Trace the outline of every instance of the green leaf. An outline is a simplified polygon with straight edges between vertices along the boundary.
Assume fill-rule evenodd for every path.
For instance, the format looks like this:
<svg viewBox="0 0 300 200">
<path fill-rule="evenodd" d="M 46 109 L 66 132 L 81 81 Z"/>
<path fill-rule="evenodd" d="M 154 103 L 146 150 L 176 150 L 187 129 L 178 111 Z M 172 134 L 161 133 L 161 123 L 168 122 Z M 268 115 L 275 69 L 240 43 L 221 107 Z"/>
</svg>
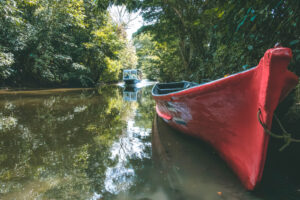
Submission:
<svg viewBox="0 0 300 200">
<path fill-rule="evenodd" d="M 297 54 L 295 58 L 296 58 L 297 62 L 298 61 L 300 60 L 300 54 Z"/>
<path fill-rule="evenodd" d="M 252 17 L 251 17 L 250 21 L 253 22 L 255 20 L 256 16 L 256 15 Z"/>
<path fill-rule="evenodd" d="M 289 43 L 291 46 L 292 46 L 298 43 L 300 40 L 294 40 Z"/>
<path fill-rule="evenodd" d="M 218 18 L 221 18 L 223 16 L 224 12 L 223 10 L 222 12 L 218 14 Z"/>
</svg>

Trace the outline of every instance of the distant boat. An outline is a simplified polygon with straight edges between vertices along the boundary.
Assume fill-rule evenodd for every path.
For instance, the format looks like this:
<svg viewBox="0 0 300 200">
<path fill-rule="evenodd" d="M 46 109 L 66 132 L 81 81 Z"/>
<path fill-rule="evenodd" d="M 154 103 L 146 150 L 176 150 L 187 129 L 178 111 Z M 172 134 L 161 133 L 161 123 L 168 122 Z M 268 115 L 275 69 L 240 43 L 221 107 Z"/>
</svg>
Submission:
<svg viewBox="0 0 300 200">
<path fill-rule="evenodd" d="M 159 83 L 153 87 L 152 94 L 156 102 L 156 113 L 170 125 L 184 133 L 200 138 L 212 145 L 237 175 L 245 187 L 249 190 L 253 190 L 262 177 L 269 139 L 268 135 L 258 120 L 258 116 L 268 129 L 271 129 L 273 114 L 277 106 L 298 83 L 298 77 L 287 69 L 287 67 L 292 57 L 291 49 L 282 47 L 278 47 L 267 50 L 257 67 L 204 84 L 198 84 L 189 82 Z"/>
<path fill-rule="evenodd" d="M 126 85 L 134 85 L 140 82 L 142 78 L 142 74 L 140 70 L 136 69 L 126 69 L 124 70 L 123 71 L 123 81 L 124 81 Z"/>
</svg>

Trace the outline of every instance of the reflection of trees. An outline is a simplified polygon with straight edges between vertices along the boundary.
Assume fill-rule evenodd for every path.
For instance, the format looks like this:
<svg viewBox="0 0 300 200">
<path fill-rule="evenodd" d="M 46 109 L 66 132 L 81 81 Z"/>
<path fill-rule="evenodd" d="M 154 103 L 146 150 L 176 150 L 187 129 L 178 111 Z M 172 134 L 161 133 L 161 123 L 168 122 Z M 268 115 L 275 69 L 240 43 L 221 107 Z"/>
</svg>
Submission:
<svg viewBox="0 0 300 200">
<path fill-rule="evenodd" d="M 73 166 L 76 161 L 75 156 L 81 151 L 81 147 L 87 141 L 74 138 L 81 134 L 79 125 L 75 126 L 84 113 L 77 114 L 73 112 L 74 106 L 80 104 L 90 104 L 90 102 L 86 103 L 75 94 L 71 94 L 66 97 L 59 95 L 42 96 L 38 98 L 24 97 L 12 98 L 8 97 L 7 101 L 15 105 L 15 108 L 9 111 L 5 114 L 13 115 L 18 121 L 17 127 L 0 135 L 2 142 L 1 151 L 6 159 L 1 160 L 0 165 L 2 169 L 0 179 L 4 185 L 2 193 L 7 193 L 26 189 L 28 185 L 37 184 L 41 184 L 43 188 L 36 189 L 28 200 L 41 194 L 39 192 L 47 194 L 50 191 L 63 185 L 66 187 L 72 187 L 80 182 L 84 182 L 84 180 L 76 181 L 74 174 L 80 173 L 80 166 L 77 170 Z M 7 195 L 7 199 L 12 198 L 17 198 L 18 193 L 12 194 Z M 0 105 L 3 109 L 3 102 L 0 102 Z M 73 143 L 73 139 L 80 142 Z"/>
<path fill-rule="evenodd" d="M 38 96 L 29 94 L 16 96 L 5 96 L 0 101 L 0 117 L 15 119 L 15 125 L 0 130 L 0 182 L 1 186 L 0 191 L 0 199 L 36 198 L 55 199 L 89 199 L 96 193 L 102 193 L 106 199 L 114 198 L 114 194 L 105 191 L 105 184 L 108 169 L 118 169 L 120 162 L 125 169 L 132 169 L 135 173 L 127 175 L 120 173 L 120 178 L 130 176 L 129 190 L 134 192 L 145 183 L 144 177 L 150 165 L 151 146 L 149 144 L 149 134 L 143 135 L 145 132 L 149 133 L 153 114 L 153 101 L 150 95 L 150 87 L 142 91 L 142 98 L 137 102 L 123 102 L 121 89 L 111 86 L 106 86 L 94 91 L 71 92 L 63 94 L 56 93 Z M 132 153 L 131 145 L 145 145 L 139 152 Z M 130 120 L 132 124 L 133 131 L 127 127 Z M 24 196 L 26 190 L 28 195 Z"/>
<path fill-rule="evenodd" d="M 154 112 L 154 102 L 151 96 L 151 87 L 141 89 L 141 98 L 139 98 L 134 116 L 128 118 L 127 133 L 119 138 L 118 142 L 114 142 L 113 149 L 117 149 L 117 164 L 113 169 L 118 171 L 117 175 L 110 173 L 112 177 L 108 180 L 113 183 L 109 189 L 110 193 L 106 193 L 104 197 L 106 199 L 140 199 L 139 195 L 145 191 L 147 194 L 155 185 L 148 184 L 153 180 L 151 169 L 152 165 L 151 156 L 151 128 L 153 119 L 152 119 Z"/>
<path fill-rule="evenodd" d="M 138 102 L 139 104 L 138 109 L 138 113 L 135 117 L 135 122 L 137 126 L 146 128 L 151 129 L 154 116 L 155 112 L 155 103 L 151 95 L 151 86 L 148 86 L 148 87 L 142 90 L 141 93 L 141 97 Z"/>
<path fill-rule="evenodd" d="M 2 186 L 0 193 L 6 194 L 3 198 L 12 199 L 19 195 L 18 191 L 25 190 L 30 185 L 37 183 L 42 186 L 32 192 L 32 196 L 27 198 L 41 197 L 63 199 L 84 199 L 91 198 L 95 191 L 100 192 L 103 187 L 105 175 L 105 171 L 108 166 L 113 166 L 115 162 L 110 159 L 110 147 L 115 139 L 116 140 L 126 125 L 121 119 L 122 114 L 126 114 L 125 110 L 130 108 L 122 103 L 122 98 L 119 91 L 115 89 L 111 89 L 99 94 L 93 91 L 78 93 L 74 92 L 66 95 L 58 95 L 56 94 L 44 96 L 34 97 L 27 96 L 13 97 L 7 96 L 5 101 L 0 101 L 0 108 L 5 111 L 0 115 L 14 117 L 17 121 L 17 125 L 0 133 L 1 146 L 0 163 L 0 182 Z M 9 110 L 4 107 L 8 102 L 15 107 Z M 31 190 L 35 187 L 29 187 Z"/>
</svg>

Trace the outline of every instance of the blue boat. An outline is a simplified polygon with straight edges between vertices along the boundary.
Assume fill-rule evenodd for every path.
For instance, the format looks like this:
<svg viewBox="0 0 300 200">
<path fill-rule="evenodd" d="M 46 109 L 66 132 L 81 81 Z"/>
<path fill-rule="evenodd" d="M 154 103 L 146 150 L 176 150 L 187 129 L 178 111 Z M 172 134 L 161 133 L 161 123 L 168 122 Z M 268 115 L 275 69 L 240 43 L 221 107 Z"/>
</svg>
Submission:
<svg viewBox="0 0 300 200">
<path fill-rule="evenodd" d="M 142 78 L 142 74 L 140 70 L 136 69 L 125 69 L 127 70 L 123 70 L 123 80 L 125 83 L 125 85 L 134 85 L 140 82 Z"/>
</svg>

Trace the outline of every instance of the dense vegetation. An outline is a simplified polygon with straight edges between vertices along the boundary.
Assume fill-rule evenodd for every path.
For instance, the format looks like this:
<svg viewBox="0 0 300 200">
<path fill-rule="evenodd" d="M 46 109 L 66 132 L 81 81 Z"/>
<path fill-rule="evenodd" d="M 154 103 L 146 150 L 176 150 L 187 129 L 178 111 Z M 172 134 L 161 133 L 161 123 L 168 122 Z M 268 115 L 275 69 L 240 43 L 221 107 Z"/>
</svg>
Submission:
<svg viewBox="0 0 300 200">
<path fill-rule="evenodd" d="M 148 24 L 148 26 L 144 26 L 136 37 L 135 42 L 139 59 L 139 66 L 146 72 L 148 72 L 150 78 L 157 78 L 164 81 L 177 80 L 193 80 L 198 82 L 204 79 L 214 79 L 223 76 L 228 73 L 234 73 L 257 65 L 259 60 L 267 49 L 273 47 L 278 41 L 284 46 L 292 48 L 294 54 L 294 58 L 290 68 L 300 74 L 300 15 L 299 11 L 300 7 L 300 1 L 285 0 L 255 1 L 244 1 L 236 0 L 222 1 L 218 0 L 208 1 L 180 0 L 127 0 L 127 7 L 133 10 L 141 9 L 144 19 Z M 298 69 L 294 68 L 298 65 Z"/>
<path fill-rule="evenodd" d="M 199 82 L 205 79 L 214 79 L 229 73 L 234 73 L 255 66 L 264 53 L 266 49 L 273 47 L 275 43 L 279 42 L 293 50 L 294 58 L 290 67 L 300 75 L 300 70 L 295 67 L 300 65 L 300 19 L 299 15 L 300 1 L 286 0 L 254 1 L 240 1 L 236 0 L 222 1 L 218 0 L 206 1 L 182 0 L 101 0 L 96 1 L 88 0 L 8 0 L 0 2 L 0 85 L 62 86 L 86 86 L 93 85 L 99 82 L 108 82 L 117 81 L 120 77 L 122 68 L 130 68 L 135 67 L 135 52 L 131 45 L 126 38 L 125 28 L 121 23 L 114 23 L 107 9 L 111 4 L 127 6 L 129 11 L 140 11 L 146 23 L 135 36 L 134 41 L 138 58 L 138 68 L 141 68 L 148 78 L 165 81 L 190 80 Z"/>
<path fill-rule="evenodd" d="M 76 0 L 7 0 L 5 1 L 0 1 L 0 85 L 27 86 L 37 87 L 66 86 L 86 86 L 93 85 L 100 81 L 109 82 L 118 80 L 122 65 L 128 65 L 126 57 L 130 47 L 124 29 L 113 23 L 107 10 L 109 3 L 108 1 Z"/>
</svg>

